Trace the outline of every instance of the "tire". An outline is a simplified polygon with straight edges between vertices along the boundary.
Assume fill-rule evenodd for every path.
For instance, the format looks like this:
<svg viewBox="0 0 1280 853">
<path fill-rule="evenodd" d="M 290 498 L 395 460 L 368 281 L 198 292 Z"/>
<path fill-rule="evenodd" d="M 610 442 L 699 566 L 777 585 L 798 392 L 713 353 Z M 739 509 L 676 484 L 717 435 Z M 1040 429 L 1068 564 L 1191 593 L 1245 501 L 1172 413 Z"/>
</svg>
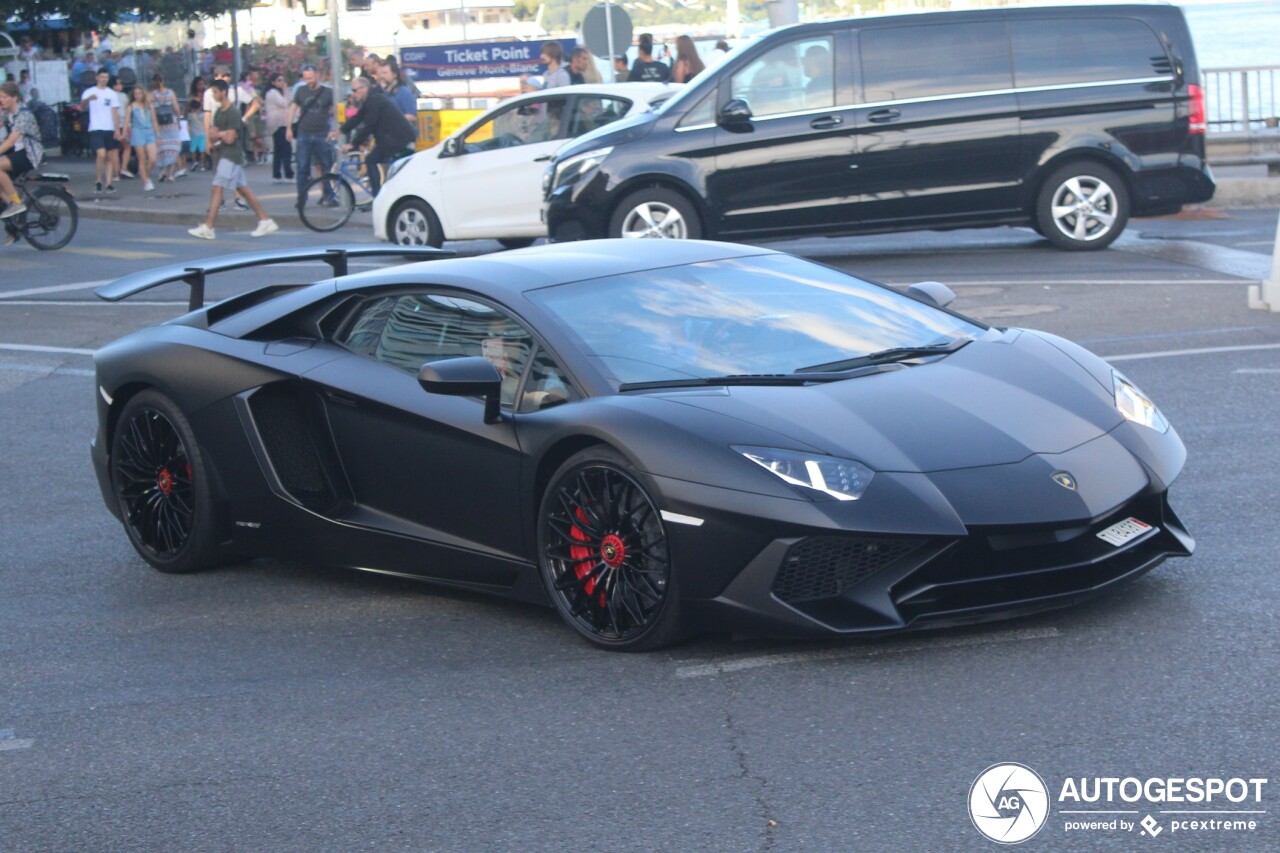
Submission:
<svg viewBox="0 0 1280 853">
<path fill-rule="evenodd" d="M 609 237 L 677 239 L 699 239 L 702 234 L 701 222 L 693 205 L 682 195 L 676 191 L 659 187 L 654 187 L 637 191 L 626 197 L 613 213 L 609 226 Z"/>
<path fill-rule="evenodd" d="M 1130 210 L 1128 190 L 1121 176 L 1111 168 L 1095 162 L 1083 161 L 1068 164 L 1054 171 L 1043 184 L 1037 199 L 1035 218 L 1042 234 L 1059 248 L 1071 251 L 1099 250 L 1113 243 L 1126 226 Z"/>
<path fill-rule="evenodd" d="M 302 223 L 312 230 L 323 233 L 333 231 L 345 225 L 355 210 L 354 194 L 346 180 L 335 174 L 324 174 L 310 180 L 305 186 L 299 212 Z"/>
<path fill-rule="evenodd" d="M 164 573 L 188 573 L 211 567 L 218 562 L 211 493 L 200 450 L 187 419 L 169 398 L 155 390 L 145 390 L 129 400 L 120 414 L 111 443 L 110 471 L 112 487 L 130 543 L 149 564 Z"/>
<path fill-rule="evenodd" d="M 512 250 L 529 247 L 535 242 L 536 238 L 499 238 L 498 241 L 505 249 Z"/>
<path fill-rule="evenodd" d="M 442 228 L 436 215 L 429 205 L 420 199 L 410 198 L 402 201 L 395 205 L 388 217 L 387 228 L 388 239 L 394 243 L 402 245 L 441 247 L 444 241 Z"/>
<path fill-rule="evenodd" d="M 24 217 L 24 234 L 26 241 L 38 250 L 51 251 L 60 249 L 67 245 L 75 235 L 78 225 L 78 208 L 73 198 L 62 189 L 53 187 L 39 187 L 30 194 L 31 203 Z"/>
<path fill-rule="evenodd" d="M 621 455 L 606 447 L 592 447 L 570 457 L 552 476 L 540 504 L 538 526 L 539 572 L 548 595 L 563 620 L 595 647 L 615 651 L 647 651 L 677 642 L 686 634 L 680 612 L 678 587 L 660 514 L 637 473 Z"/>
</svg>

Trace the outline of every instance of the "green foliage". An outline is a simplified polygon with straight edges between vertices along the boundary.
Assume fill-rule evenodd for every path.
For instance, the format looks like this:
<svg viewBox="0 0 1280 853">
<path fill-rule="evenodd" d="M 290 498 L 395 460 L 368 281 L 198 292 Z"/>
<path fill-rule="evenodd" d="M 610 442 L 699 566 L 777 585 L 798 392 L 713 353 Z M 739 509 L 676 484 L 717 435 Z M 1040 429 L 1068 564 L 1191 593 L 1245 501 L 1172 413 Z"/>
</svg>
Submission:
<svg viewBox="0 0 1280 853">
<path fill-rule="evenodd" d="M 140 7 L 135 0 L 20 0 L 0 0 L 0 21 L 12 16 L 38 27 L 44 19 L 66 17 L 73 27 L 81 29 L 107 29 L 123 15 L 136 13 L 142 7 L 148 19 L 163 23 L 219 16 L 235 9 L 248 9 L 252 4 L 252 0 L 152 0 Z"/>
</svg>

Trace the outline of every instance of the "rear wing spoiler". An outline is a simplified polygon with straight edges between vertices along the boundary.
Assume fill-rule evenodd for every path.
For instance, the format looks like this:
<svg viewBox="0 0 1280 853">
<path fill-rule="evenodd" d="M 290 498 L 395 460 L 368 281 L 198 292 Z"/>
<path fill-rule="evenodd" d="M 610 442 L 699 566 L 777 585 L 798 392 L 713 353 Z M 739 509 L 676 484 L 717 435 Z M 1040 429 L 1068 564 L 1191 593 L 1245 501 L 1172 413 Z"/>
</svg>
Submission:
<svg viewBox="0 0 1280 853">
<path fill-rule="evenodd" d="M 322 261 L 329 264 L 335 277 L 348 275 L 348 260 L 354 258 L 400 256 L 410 261 L 423 261 L 453 256 L 454 252 L 429 247 L 367 244 L 324 248 L 316 247 L 270 250 L 232 254 L 150 269 L 125 276 L 96 289 L 94 294 L 106 301 L 115 302 L 167 283 L 182 281 L 190 286 L 189 311 L 204 307 L 205 280 L 207 275 L 260 266 L 308 261 Z"/>
</svg>

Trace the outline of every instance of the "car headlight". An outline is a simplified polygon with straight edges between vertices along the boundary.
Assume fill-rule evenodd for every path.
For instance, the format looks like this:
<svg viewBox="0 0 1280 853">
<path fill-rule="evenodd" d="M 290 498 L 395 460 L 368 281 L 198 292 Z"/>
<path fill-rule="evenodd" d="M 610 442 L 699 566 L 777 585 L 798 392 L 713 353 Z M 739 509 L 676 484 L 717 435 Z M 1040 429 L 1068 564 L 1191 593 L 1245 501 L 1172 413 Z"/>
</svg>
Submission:
<svg viewBox="0 0 1280 853">
<path fill-rule="evenodd" d="M 1112 370 L 1115 404 L 1120 413 L 1128 420 L 1156 430 L 1163 433 L 1169 428 L 1169 422 L 1152 401 L 1134 384 L 1118 371 Z"/>
<path fill-rule="evenodd" d="M 407 165 L 412 158 L 412 154 L 395 160 L 388 169 L 384 183 L 390 181 L 400 171 Z"/>
<path fill-rule="evenodd" d="M 733 446 L 733 450 L 777 476 L 802 495 L 815 500 L 833 499 L 843 501 L 857 500 L 862 496 L 874 475 L 872 470 L 861 462 L 818 454 L 771 448 L 743 446 Z"/>
<path fill-rule="evenodd" d="M 544 179 L 545 189 L 548 193 L 558 187 L 574 183 L 579 177 L 601 164 L 613 149 L 613 145 L 595 149 L 573 156 L 553 165 L 549 173 L 549 179 Z"/>
</svg>

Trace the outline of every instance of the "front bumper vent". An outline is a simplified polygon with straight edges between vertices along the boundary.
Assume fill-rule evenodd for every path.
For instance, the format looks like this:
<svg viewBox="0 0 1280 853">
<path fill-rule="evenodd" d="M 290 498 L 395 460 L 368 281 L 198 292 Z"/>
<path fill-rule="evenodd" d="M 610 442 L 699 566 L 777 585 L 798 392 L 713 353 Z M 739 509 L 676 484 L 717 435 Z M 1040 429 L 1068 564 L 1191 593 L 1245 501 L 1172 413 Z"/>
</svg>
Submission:
<svg viewBox="0 0 1280 853">
<path fill-rule="evenodd" d="M 801 539 L 789 549 L 775 578 L 772 591 L 781 600 L 791 604 L 837 597 L 847 590 L 907 556 L 921 546 L 921 540 L 883 539 L 864 537 L 822 536 Z"/>
</svg>

